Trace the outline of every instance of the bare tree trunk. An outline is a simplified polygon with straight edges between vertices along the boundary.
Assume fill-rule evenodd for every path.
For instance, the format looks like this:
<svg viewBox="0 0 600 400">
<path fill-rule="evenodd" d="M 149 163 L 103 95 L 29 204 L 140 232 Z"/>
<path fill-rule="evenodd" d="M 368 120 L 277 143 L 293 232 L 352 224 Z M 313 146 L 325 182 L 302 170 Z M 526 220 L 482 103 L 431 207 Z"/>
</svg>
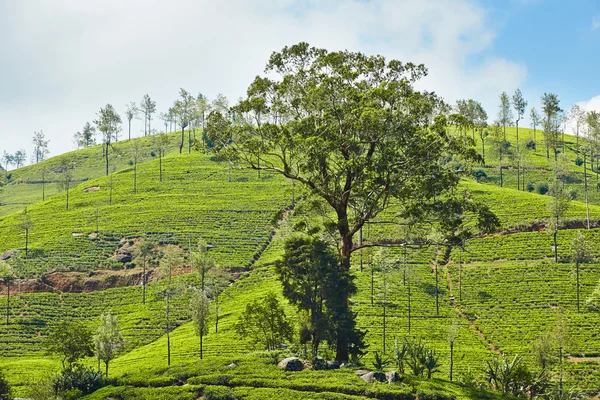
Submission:
<svg viewBox="0 0 600 400">
<path fill-rule="evenodd" d="M 587 175 L 587 163 L 586 159 L 587 154 L 584 150 L 584 189 L 586 208 L 587 229 L 590 229 L 589 204 L 588 196 Z"/>
<path fill-rule="evenodd" d="M 579 314 L 580 310 L 580 293 L 579 274 L 579 260 L 576 260 L 576 281 L 577 307 L 577 311 Z"/>
<path fill-rule="evenodd" d="M 184 143 L 185 138 L 184 135 L 184 127 L 182 127 L 181 134 L 181 141 L 179 149 L 180 153 L 181 155 Z"/>
</svg>

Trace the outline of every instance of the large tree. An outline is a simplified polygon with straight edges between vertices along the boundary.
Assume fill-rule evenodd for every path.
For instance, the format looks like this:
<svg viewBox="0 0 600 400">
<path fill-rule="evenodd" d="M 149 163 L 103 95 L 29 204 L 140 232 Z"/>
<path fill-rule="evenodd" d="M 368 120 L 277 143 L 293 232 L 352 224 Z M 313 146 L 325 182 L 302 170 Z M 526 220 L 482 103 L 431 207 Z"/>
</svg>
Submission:
<svg viewBox="0 0 600 400">
<path fill-rule="evenodd" d="M 101 108 L 97 115 L 98 118 L 94 121 L 103 138 L 103 156 L 105 160 L 105 172 L 107 177 L 109 174 L 109 154 L 112 147 L 112 141 L 116 138 L 118 133 L 121 129 L 121 125 L 122 121 L 120 116 L 111 104 L 107 104 L 105 107 Z"/>
<path fill-rule="evenodd" d="M 571 108 L 569 112 L 569 121 L 574 122 L 575 126 L 576 141 L 577 151 L 579 151 L 579 142 L 580 132 L 581 128 L 585 125 L 586 117 L 586 112 L 578 104 L 574 104 Z"/>
<path fill-rule="evenodd" d="M 516 118 L 515 122 L 516 128 L 516 138 L 517 146 L 519 143 L 519 122 L 524 115 L 525 115 L 525 111 L 527 107 L 528 103 L 524 98 L 520 89 L 517 89 L 512 97 L 512 104 L 516 114 Z"/>
<path fill-rule="evenodd" d="M 96 330 L 93 339 L 96 357 L 105 364 L 105 375 L 108 379 L 109 362 L 115 358 L 118 352 L 122 350 L 124 346 L 124 343 L 117 316 L 113 315 L 111 311 L 100 316 L 100 324 Z"/>
<path fill-rule="evenodd" d="M 330 52 L 301 43 L 272 54 L 265 71 L 271 77 L 257 77 L 248 89 L 247 96 L 233 108 L 234 121 L 216 110 L 210 113 L 207 129 L 208 138 L 215 143 L 214 149 L 224 157 L 251 168 L 280 174 L 302 184 L 327 205 L 334 215 L 338 237 L 340 264 L 349 271 L 351 254 L 366 245 L 354 243 L 354 238 L 366 222 L 371 220 L 387 207 L 391 198 L 396 198 L 403 207 L 404 213 L 414 212 L 458 184 L 462 172 L 443 162 L 444 156 L 454 155 L 480 161 L 470 138 L 455 137 L 447 127 L 447 117 L 437 114 L 443 103 L 434 93 L 417 91 L 413 85 L 428 72 L 424 66 L 346 51 Z M 349 355 L 348 332 L 339 331 L 336 360 L 347 361 Z M 341 298 L 341 302 L 347 306 L 348 298 Z M 351 324 L 340 323 L 340 329 Z"/>
<path fill-rule="evenodd" d="M 14 164 L 17 169 L 25 165 L 26 158 L 26 154 L 25 150 L 21 149 L 21 150 L 16 151 L 13 156 L 13 160 Z"/>
<path fill-rule="evenodd" d="M 45 139 L 45 134 L 41 131 L 34 131 L 34 133 L 32 141 L 34 148 L 32 157 L 32 161 L 36 163 L 45 160 L 49 152 L 48 145 L 50 141 Z"/>
</svg>

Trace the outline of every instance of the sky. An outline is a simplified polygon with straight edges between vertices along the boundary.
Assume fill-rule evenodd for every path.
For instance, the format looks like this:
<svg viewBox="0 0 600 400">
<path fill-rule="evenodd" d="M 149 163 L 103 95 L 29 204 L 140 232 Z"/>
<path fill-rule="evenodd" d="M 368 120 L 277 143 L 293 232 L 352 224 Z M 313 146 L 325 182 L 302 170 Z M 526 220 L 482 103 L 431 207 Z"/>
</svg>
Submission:
<svg viewBox="0 0 600 400">
<path fill-rule="evenodd" d="M 55 155 L 75 149 L 72 135 L 94 119 L 99 109 L 109 102 L 122 114 L 128 101 L 139 102 L 146 93 L 156 100 L 159 113 L 165 111 L 176 99 L 180 86 L 194 94 L 201 93 L 211 98 L 222 92 L 233 102 L 242 96 L 255 76 L 262 74 L 269 55 L 285 46 L 303 41 L 332 51 L 344 49 L 425 64 L 430 73 L 418 86 L 423 89 L 433 90 L 450 103 L 462 98 L 474 98 L 482 103 L 492 122 L 497 114 L 500 92 L 512 94 L 519 87 L 530 105 L 538 108 L 543 92 L 556 92 L 565 111 L 577 102 L 587 110 L 600 110 L 600 85 L 596 76 L 600 59 L 600 1 L 594 0 L 347 0 L 0 0 L 0 154 L 24 149 L 31 155 L 33 131 L 43 130 L 49 142 L 50 155 Z M 143 135 L 143 121 L 133 121 L 133 136 Z M 164 126 L 156 116 L 152 126 L 160 130 Z M 529 126 L 526 118 L 520 126 Z"/>
</svg>

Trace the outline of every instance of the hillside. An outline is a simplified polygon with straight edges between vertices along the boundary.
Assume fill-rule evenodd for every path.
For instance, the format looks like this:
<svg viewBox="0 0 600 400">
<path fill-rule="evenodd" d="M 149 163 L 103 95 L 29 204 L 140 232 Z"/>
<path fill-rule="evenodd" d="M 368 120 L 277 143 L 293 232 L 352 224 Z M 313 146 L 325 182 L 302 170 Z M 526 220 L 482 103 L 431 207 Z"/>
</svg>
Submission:
<svg viewBox="0 0 600 400">
<path fill-rule="evenodd" d="M 460 187 L 491 208 L 500 218 L 500 232 L 471 239 L 464 250 L 453 249 L 448 265 L 437 266 L 435 245 L 409 250 L 405 259 L 401 248 L 391 248 L 388 263 L 396 267 L 385 276 L 364 254 L 362 269 L 357 254 L 352 268 L 359 291 L 351 300 L 361 328 L 367 330 L 368 353 L 362 361 L 371 368 L 375 351 L 388 353 L 395 339 L 417 337 L 439 353 L 441 365 L 434 381 L 409 377 L 399 385 L 367 385 L 350 371 L 305 371 L 296 375 L 279 371 L 265 353 L 260 353 L 238 337 L 233 327 L 247 304 L 269 292 L 282 293 L 272 264 L 282 253 L 282 243 L 295 221 L 293 213 L 282 219 L 283 211 L 292 207 L 301 192 L 281 177 L 236 168 L 203 153 L 178 154 L 175 133 L 166 157 L 162 162 L 162 181 L 151 138 L 138 139 L 148 156 L 136 166 L 136 192 L 129 143 L 121 143 L 121 156 L 114 159 L 115 172 L 105 177 L 98 147 L 83 149 L 14 171 L 2 195 L 0 211 L 0 252 L 25 249 L 22 208 L 26 202 L 29 221 L 28 252 L 20 272 L 24 293 L 14 299 L 8 325 L 0 325 L 0 364 L 19 394 L 27 394 L 27 386 L 59 368 L 60 362 L 45 355 L 40 344 L 54 321 L 67 318 L 83 320 L 96 327 L 99 315 L 109 309 L 119 316 L 126 343 L 125 351 L 110 364 L 114 383 L 87 398 L 196 398 L 207 388 L 227 386 L 241 399 L 271 398 L 413 398 L 418 392 L 438 398 L 496 398 L 493 393 L 475 392 L 447 381 L 449 362 L 448 332 L 456 326 L 454 377 L 480 373 L 486 359 L 501 351 L 507 359 L 521 353 L 534 366 L 531 345 L 543 332 L 552 330 L 559 318 L 567 319 L 573 341 L 564 347 L 570 358 L 566 365 L 566 384 L 594 391 L 600 386 L 598 367 L 600 313 L 576 309 L 573 267 L 568 261 L 571 240 L 587 216 L 583 196 L 582 167 L 576 165 L 573 138 L 567 138 L 566 154 L 570 157 L 573 179 L 567 185 L 577 193 L 558 238 L 561 262 L 554 264 L 551 234 L 543 227 L 549 216 L 548 196 L 517 189 L 516 171 L 510 167 L 503 172 L 504 187 L 498 187 L 498 159 L 486 158 L 487 181 L 464 180 Z M 204 340 L 206 360 L 198 361 L 198 338 L 190 321 L 187 293 L 183 290 L 174 298 L 171 336 L 173 365 L 167 369 L 164 330 L 164 281 L 155 279 L 149 284 L 147 303 L 142 305 L 138 266 L 114 258 L 121 247 L 142 237 L 155 238 L 161 245 L 174 244 L 186 251 L 201 238 L 209 243 L 216 261 L 235 273 L 235 280 L 221 296 L 218 334 L 212 328 Z M 64 156 L 76 164 L 72 174 L 77 181 L 69 191 L 69 210 L 66 209 L 66 193 L 55 188 L 61 174 L 48 178 L 45 201 L 40 201 L 40 173 L 57 168 Z M 535 187 L 548 180 L 550 164 L 541 145 L 537 151 L 530 150 L 525 179 Z M 365 229 L 365 240 L 396 239 L 399 231 L 387 222 L 394 218 L 394 206 Z M 589 262 L 581 266 L 581 299 L 587 299 L 600 279 L 600 264 Z M 590 189 L 590 219 L 597 227 L 600 220 L 600 196 Z M 582 231 L 590 244 L 599 241 L 600 229 Z M 198 278 L 186 273 L 175 280 L 183 288 Z M 383 286 L 385 285 L 386 347 L 383 346 Z M 435 267 L 439 273 L 439 314 L 435 302 Z M 520 141 L 533 131 L 520 129 Z M 514 144 L 513 130 L 507 129 L 508 139 Z M 1 296 L 0 309 L 6 308 L 6 296 Z M 410 331 L 407 323 L 410 292 Z M 287 304 L 287 313 L 293 316 L 294 308 Z M 593 248 L 593 254 L 597 260 L 600 250 Z"/>
</svg>

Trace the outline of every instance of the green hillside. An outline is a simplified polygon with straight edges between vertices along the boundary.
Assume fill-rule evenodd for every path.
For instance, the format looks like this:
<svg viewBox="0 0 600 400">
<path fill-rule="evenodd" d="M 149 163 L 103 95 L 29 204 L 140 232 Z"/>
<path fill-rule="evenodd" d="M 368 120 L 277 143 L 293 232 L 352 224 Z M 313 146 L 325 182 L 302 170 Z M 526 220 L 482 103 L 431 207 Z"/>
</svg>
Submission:
<svg viewBox="0 0 600 400">
<path fill-rule="evenodd" d="M 198 151 L 179 155 L 176 134 L 172 134 L 169 154 L 162 160 L 163 180 L 159 181 L 159 159 L 154 154 L 152 138 L 134 139 L 144 145 L 145 158 L 137 165 L 135 194 L 130 141 L 117 144 L 121 151 L 112 161 L 116 171 L 106 178 L 99 147 L 80 150 L 13 171 L 0 200 L 0 252 L 26 249 L 22 210 L 26 204 L 29 221 L 28 251 L 19 274 L 25 289 L 40 282 L 47 284 L 52 273 L 63 273 L 66 279 L 87 279 L 107 273 L 117 277 L 138 272 L 140 267 L 116 261 L 114 256 L 123 245 L 143 237 L 155 238 L 161 245 L 174 244 L 186 251 L 201 238 L 211 245 L 210 254 L 232 273 L 231 283 L 220 297 L 218 334 L 212 325 L 204 340 L 205 360 L 198 361 L 198 338 L 192 325 L 186 288 L 196 281 L 196 274 L 185 274 L 175 279 L 178 292 L 173 298 L 172 365 L 167 367 L 164 329 L 165 283 L 160 279 L 149 284 L 147 304 L 142 305 L 140 281 L 129 280 L 121 287 L 79 293 L 67 290 L 68 283 L 40 292 L 12 296 L 9 324 L 0 323 L 0 366 L 19 395 L 27 395 L 30 385 L 59 370 L 61 361 L 45 355 L 41 344 L 53 323 L 61 319 L 76 319 L 97 327 L 100 315 L 109 309 L 120 318 L 126 348 L 110 365 L 113 383 L 86 398 L 196 398 L 213 390 L 229 392 L 242 399 L 287 398 L 291 399 L 426 398 L 446 399 L 501 398 L 496 394 L 449 382 L 449 330 L 458 330 L 454 351 L 454 376 L 459 382 L 472 373 L 480 380 L 485 361 L 500 352 L 507 359 L 520 353 L 533 368 L 532 343 L 564 317 L 574 340 L 564 346 L 569 358 L 565 366 L 565 384 L 595 392 L 600 387 L 599 340 L 600 313 L 575 308 L 574 266 L 569 262 L 570 244 L 576 229 L 565 229 L 558 232 L 560 263 L 553 263 L 552 235 L 543 227 L 549 216 L 548 196 L 517 189 L 516 170 L 510 167 L 503 171 L 504 188 L 499 186 L 498 159 L 486 156 L 486 181 L 464 180 L 459 186 L 497 213 L 501 224 L 499 232 L 470 239 L 464 251 L 453 249 L 448 264 L 439 267 L 439 313 L 436 309 L 435 283 L 436 247 L 428 246 L 408 250 L 405 263 L 402 248 L 390 248 L 389 263 L 395 267 L 385 276 L 364 252 L 362 269 L 358 253 L 351 267 L 359 293 L 350 299 L 360 328 L 367 331 L 368 352 L 361 362 L 373 369 L 374 353 L 390 352 L 395 339 L 418 338 L 440 356 L 439 372 L 430 380 L 408 376 L 399 384 L 366 384 L 350 370 L 286 373 L 274 366 L 272 356 L 253 347 L 237 336 L 234 326 L 248 303 L 273 291 L 283 300 L 273 263 L 283 252 L 283 242 L 295 222 L 294 214 L 281 218 L 301 194 L 297 186 L 278 176 L 241 169 Z M 586 218 L 582 167 L 577 166 L 574 139 L 567 137 L 566 153 L 571 159 L 572 180 L 566 185 L 577 193 L 568 212 L 564 228 L 581 227 Z M 528 150 L 529 163 L 525 165 L 525 181 L 536 187 L 552 174 L 538 130 L 538 151 Z M 69 191 L 69 207 L 66 211 L 66 193 L 57 189 L 60 173 L 50 173 L 46 186 L 46 199 L 41 201 L 41 171 L 56 169 L 65 156 L 76 165 L 72 174 L 77 181 Z M 365 229 L 364 240 L 398 239 L 398 229 L 388 222 L 395 218 L 394 205 Z M 581 266 L 582 305 L 600 280 L 600 265 L 592 261 Z M 590 184 L 590 219 L 596 227 L 600 217 L 600 197 Z M 582 231 L 590 244 L 599 242 L 600 229 Z M 519 129 L 520 141 L 532 135 L 532 130 Z M 384 285 L 386 289 L 385 308 L 385 348 L 383 344 Z M 515 145 L 514 130 L 507 128 L 508 139 Z M 554 380 L 558 375 L 558 364 L 549 368 Z M 0 309 L 6 309 L 7 296 L 0 296 Z M 287 315 L 295 315 L 295 309 L 286 303 Z M 597 261 L 600 251 L 594 245 L 591 250 Z M 411 321 L 408 330 L 409 289 Z M 281 350 L 280 358 L 294 349 Z M 85 362 L 94 367 L 92 357 Z"/>
</svg>

